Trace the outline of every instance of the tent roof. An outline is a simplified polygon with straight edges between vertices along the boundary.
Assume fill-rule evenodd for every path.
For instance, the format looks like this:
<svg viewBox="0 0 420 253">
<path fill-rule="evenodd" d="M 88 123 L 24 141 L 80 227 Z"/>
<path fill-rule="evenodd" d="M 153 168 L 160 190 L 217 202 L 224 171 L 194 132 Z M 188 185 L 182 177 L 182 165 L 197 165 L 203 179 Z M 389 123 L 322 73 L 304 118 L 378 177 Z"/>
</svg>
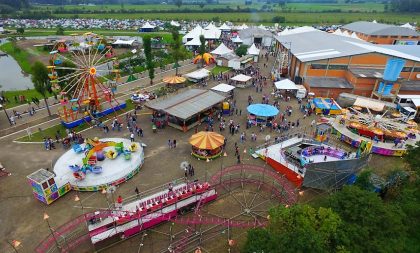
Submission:
<svg viewBox="0 0 420 253">
<path fill-rule="evenodd" d="M 234 86 L 223 83 L 222 83 L 210 89 L 212 90 L 221 92 L 225 92 L 226 93 L 234 89 L 235 88 Z"/>
<path fill-rule="evenodd" d="M 231 80 L 232 80 L 240 82 L 246 82 L 250 80 L 251 79 L 253 78 L 251 77 L 246 75 L 240 74 L 238 75 L 237 75 L 231 78 Z"/>
<path fill-rule="evenodd" d="M 221 43 L 215 50 L 211 51 L 211 53 L 217 55 L 221 55 L 231 53 L 234 51 L 228 48 L 228 47 L 223 44 L 225 43 Z"/>
<path fill-rule="evenodd" d="M 279 81 L 278 81 L 274 83 L 276 88 L 276 89 L 289 90 L 294 90 L 298 89 L 298 88 L 294 82 L 288 79 L 284 79 Z"/>
<path fill-rule="evenodd" d="M 117 39 L 116 41 L 111 44 L 118 45 L 131 45 L 136 41 L 134 40 L 125 40 Z"/>
<path fill-rule="evenodd" d="M 186 34 L 183 38 L 192 38 L 199 37 L 203 32 L 202 26 L 198 25 L 197 26 Z"/>
<path fill-rule="evenodd" d="M 222 23 L 224 24 L 217 29 L 222 30 L 231 30 L 231 26 L 230 28 L 226 23 Z"/>
<path fill-rule="evenodd" d="M 256 44 L 252 44 L 250 48 L 247 49 L 247 54 L 254 55 L 259 55 L 260 51 L 255 45 Z"/>
<path fill-rule="evenodd" d="M 225 100 L 225 97 L 214 92 L 213 91 L 197 89 L 190 89 L 186 91 L 173 96 L 162 99 L 153 100 L 146 103 L 146 107 L 150 108 L 154 110 L 158 110 L 163 111 L 171 115 L 179 118 L 183 120 L 186 120 L 199 113 Z"/>
<path fill-rule="evenodd" d="M 265 104 L 252 104 L 248 106 L 247 109 L 248 112 L 257 116 L 265 117 L 269 117 L 276 116 L 279 112 L 279 110 L 275 107 L 271 105 Z"/>
<path fill-rule="evenodd" d="M 242 43 L 243 42 L 242 38 L 241 40 L 239 36 L 237 36 L 232 38 L 232 42 L 237 43 Z"/>
<path fill-rule="evenodd" d="M 210 70 L 209 72 L 207 69 L 203 68 L 199 70 L 197 70 L 195 71 L 184 75 L 185 77 L 193 79 L 201 79 L 205 78 L 209 76 L 209 74 Z"/>
<path fill-rule="evenodd" d="M 207 25 L 204 29 L 206 30 L 210 30 L 217 29 L 217 28 L 211 21 L 211 23 Z"/>
<path fill-rule="evenodd" d="M 170 25 L 178 27 L 181 25 L 179 23 L 173 20 L 170 22 Z"/>
<path fill-rule="evenodd" d="M 148 22 L 147 22 L 140 28 L 145 29 L 153 29 L 156 27 L 152 25 Z"/>
<path fill-rule="evenodd" d="M 186 46 L 200 46 L 201 44 L 201 42 L 198 36 L 196 37 L 195 37 L 191 40 L 185 43 Z"/>
<path fill-rule="evenodd" d="M 286 28 L 286 29 L 279 33 L 279 35 L 285 35 L 296 34 L 301 33 L 308 32 L 316 30 L 315 28 L 308 26 L 302 26 L 304 27 L 293 28 L 295 29 L 290 29 L 290 30 Z"/>
<path fill-rule="evenodd" d="M 413 26 L 409 23 L 405 23 L 404 25 L 401 25 L 401 27 L 407 28 L 415 30 L 416 28 L 417 27 Z"/>
<path fill-rule="evenodd" d="M 200 149 L 211 150 L 215 149 L 223 145 L 225 141 L 225 137 L 222 135 L 218 133 L 205 131 L 201 131 L 191 136 L 189 140 L 190 144 L 195 147 Z"/>
<path fill-rule="evenodd" d="M 202 34 L 204 35 L 205 39 L 219 39 L 221 35 L 221 30 L 220 30 L 216 28 L 212 28 L 214 29 L 202 30 Z"/>
<path fill-rule="evenodd" d="M 357 97 L 355 102 L 354 102 L 353 106 L 357 106 L 365 108 L 368 108 L 378 112 L 383 111 L 385 104 L 379 101 L 378 101 L 371 99 L 361 97 Z"/>
</svg>

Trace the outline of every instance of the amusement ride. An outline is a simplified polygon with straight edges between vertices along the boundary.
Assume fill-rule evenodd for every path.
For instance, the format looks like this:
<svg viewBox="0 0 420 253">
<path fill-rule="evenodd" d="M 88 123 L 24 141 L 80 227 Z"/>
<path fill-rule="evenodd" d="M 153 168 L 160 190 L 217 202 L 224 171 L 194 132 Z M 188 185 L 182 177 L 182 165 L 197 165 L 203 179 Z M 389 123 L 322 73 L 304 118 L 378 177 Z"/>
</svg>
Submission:
<svg viewBox="0 0 420 253">
<path fill-rule="evenodd" d="M 50 54 L 49 76 L 52 90 L 60 94 L 60 103 L 62 107 L 59 112 L 63 125 L 68 128 L 72 128 L 84 122 L 89 122 L 95 118 L 99 118 L 126 107 L 125 101 L 117 101 L 114 95 L 120 77 L 119 64 L 112 46 L 107 44 L 106 40 L 95 34 L 91 33 L 87 33 L 82 36 L 73 36 L 71 40 L 59 41 L 54 47 Z"/>
</svg>

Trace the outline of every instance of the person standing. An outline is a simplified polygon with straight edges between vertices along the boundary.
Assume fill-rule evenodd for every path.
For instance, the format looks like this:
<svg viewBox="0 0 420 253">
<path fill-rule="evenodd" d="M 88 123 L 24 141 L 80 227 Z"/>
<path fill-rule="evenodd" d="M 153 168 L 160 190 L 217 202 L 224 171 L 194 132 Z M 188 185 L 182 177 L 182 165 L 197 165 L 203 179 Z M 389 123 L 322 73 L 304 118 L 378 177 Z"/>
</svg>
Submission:
<svg viewBox="0 0 420 253">
<path fill-rule="evenodd" d="M 131 142 L 134 142 L 134 136 L 135 136 L 133 132 L 131 132 L 130 137 Z"/>
<path fill-rule="evenodd" d="M 176 139 L 174 139 L 173 142 L 173 148 L 176 148 Z"/>
</svg>

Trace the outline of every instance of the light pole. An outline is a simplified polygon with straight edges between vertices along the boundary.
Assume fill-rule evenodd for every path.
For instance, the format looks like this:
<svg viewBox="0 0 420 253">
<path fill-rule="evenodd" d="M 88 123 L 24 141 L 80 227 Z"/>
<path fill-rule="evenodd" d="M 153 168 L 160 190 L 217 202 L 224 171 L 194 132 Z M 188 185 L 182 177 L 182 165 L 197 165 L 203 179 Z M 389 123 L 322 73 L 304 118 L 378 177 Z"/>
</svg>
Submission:
<svg viewBox="0 0 420 253">
<path fill-rule="evenodd" d="M 81 206 L 82 212 L 83 215 L 87 226 L 88 226 L 88 225 L 87 221 L 88 222 L 86 218 L 86 215 L 84 211 L 84 207 L 82 203 L 82 201 L 76 193 L 74 200 L 75 202 L 79 202 L 80 206 Z"/>
<path fill-rule="evenodd" d="M 46 213 L 44 213 L 43 219 L 45 220 L 47 224 L 53 238 L 55 243 L 58 250 L 59 251 L 61 251 L 61 248 L 59 244 L 58 243 L 57 239 L 54 234 L 52 227 L 50 226 L 49 219 L 49 215 Z"/>
<path fill-rule="evenodd" d="M 1 107 L 4 111 L 10 125 L 12 126 L 12 123 L 8 114 L 5 107 L 1 104 L 0 105 Z"/>
<path fill-rule="evenodd" d="M 221 184 L 222 178 L 222 174 L 223 166 L 224 158 L 228 156 L 226 152 L 226 150 L 223 154 L 223 156 L 221 160 L 220 172 L 219 183 L 220 184 Z"/>
<path fill-rule="evenodd" d="M 19 247 L 21 243 L 20 241 L 14 240 L 13 240 L 10 242 L 6 240 L 7 243 L 13 248 L 16 253 L 18 253 L 17 247 Z"/>
</svg>

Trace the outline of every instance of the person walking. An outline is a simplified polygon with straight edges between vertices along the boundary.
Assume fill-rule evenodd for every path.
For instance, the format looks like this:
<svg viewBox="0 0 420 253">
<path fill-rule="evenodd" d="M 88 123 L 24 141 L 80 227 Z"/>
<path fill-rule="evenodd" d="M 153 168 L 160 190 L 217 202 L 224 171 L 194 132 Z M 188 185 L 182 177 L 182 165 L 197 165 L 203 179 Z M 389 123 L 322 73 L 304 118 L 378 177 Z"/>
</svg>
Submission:
<svg viewBox="0 0 420 253">
<path fill-rule="evenodd" d="M 176 139 L 174 139 L 173 142 L 173 148 L 176 148 Z"/>
</svg>

